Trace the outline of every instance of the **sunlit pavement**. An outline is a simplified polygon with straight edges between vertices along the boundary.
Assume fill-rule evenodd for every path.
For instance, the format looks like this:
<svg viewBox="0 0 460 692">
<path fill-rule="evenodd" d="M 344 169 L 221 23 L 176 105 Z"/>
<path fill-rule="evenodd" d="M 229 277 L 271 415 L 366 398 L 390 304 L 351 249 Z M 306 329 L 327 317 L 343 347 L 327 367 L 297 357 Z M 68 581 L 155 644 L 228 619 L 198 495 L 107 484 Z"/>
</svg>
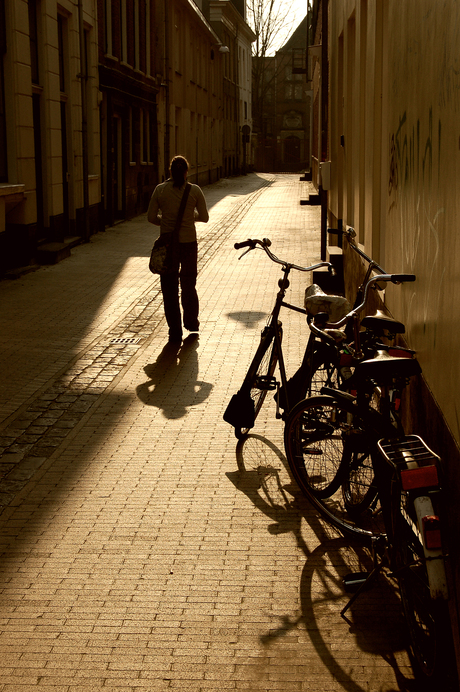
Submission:
<svg viewBox="0 0 460 692">
<path fill-rule="evenodd" d="M 222 418 L 228 400 L 239 387 L 275 298 L 280 270 L 260 251 L 239 258 L 232 244 L 250 237 L 269 237 L 276 255 L 306 265 L 319 259 L 319 207 L 299 205 L 312 189 L 295 174 L 253 175 L 223 181 L 204 189 L 210 210 L 209 224 L 198 224 L 199 256 L 200 335 L 187 337 L 179 348 L 168 347 L 158 279 L 148 272 L 148 254 L 158 231 L 142 216 L 101 233 L 61 263 L 0 284 L 1 347 L 0 448 L 1 601 L 0 620 L 0 692 L 43 688 L 68 692 L 100 690 L 254 690 L 384 692 L 415 689 L 407 655 L 400 606 L 394 584 L 384 577 L 350 609 L 348 623 L 338 614 L 348 600 L 341 582 L 346 573 L 369 567 L 369 559 L 359 546 L 352 546 L 321 521 L 290 479 L 284 454 L 282 421 L 276 420 L 274 403 L 269 395 L 252 434 L 242 446 Z M 302 314 L 284 311 L 284 346 L 289 375 L 297 369 L 309 333 Z M 287 300 L 301 305 L 310 275 L 294 273 Z"/>
</svg>

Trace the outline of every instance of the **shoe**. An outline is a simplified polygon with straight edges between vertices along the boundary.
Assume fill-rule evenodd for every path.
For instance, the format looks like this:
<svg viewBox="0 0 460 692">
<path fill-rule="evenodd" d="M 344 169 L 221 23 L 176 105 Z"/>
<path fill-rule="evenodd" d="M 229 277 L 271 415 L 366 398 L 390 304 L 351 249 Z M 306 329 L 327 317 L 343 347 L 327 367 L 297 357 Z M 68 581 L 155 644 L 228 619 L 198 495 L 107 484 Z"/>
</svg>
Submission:
<svg viewBox="0 0 460 692">
<path fill-rule="evenodd" d="M 197 320 L 197 322 L 191 325 L 186 325 L 185 323 L 184 327 L 190 332 L 198 332 L 199 330 L 199 323 Z"/>
</svg>

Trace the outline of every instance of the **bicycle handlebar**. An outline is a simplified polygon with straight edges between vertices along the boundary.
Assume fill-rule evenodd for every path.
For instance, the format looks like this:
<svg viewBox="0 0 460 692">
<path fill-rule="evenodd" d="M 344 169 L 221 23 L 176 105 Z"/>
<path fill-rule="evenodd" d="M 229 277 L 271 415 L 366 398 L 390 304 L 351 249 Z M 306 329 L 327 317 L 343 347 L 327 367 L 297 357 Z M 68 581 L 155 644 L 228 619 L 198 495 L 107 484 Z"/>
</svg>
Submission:
<svg viewBox="0 0 460 692">
<path fill-rule="evenodd" d="M 416 280 L 416 276 L 412 274 L 379 274 L 370 279 L 366 285 L 362 302 L 361 304 L 352 310 L 340 320 L 335 323 L 326 323 L 325 327 L 329 329 L 338 329 L 346 324 L 357 315 L 364 308 L 367 298 L 369 287 L 374 283 L 382 281 L 398 284 L 406 282 L 412 282 Z M 324 338 L 324 337 L 328 338 L 328 335 L 323 333 L 323 330 L 319 329 L 317 326 L 310 322 L 310 327 L 313 332 Z"/>
<path fill-rule="evenodd" d="M 358 247 L 355 241 L 356 235 L 356 231 L 351 227 L 344 229 L 328 229 L 328 233 L 333 234 L 337 234 L 346 237 L 348 241 L 351 248 L 359 255 L 363 258 L 370 264 L 372 268 L 378 271 L 382 274 L 386 274 L 385 270 L 380 266 Z"/>
<path fill-rule="evenodd" d="M 304 272 L 308 271 L 312 271 L 321 267 L 327 267 L 329 272 L 334 276 L 334 270 L 330 262 L 321 262 L 308 267 L 303 267 L 280 259 L 268 249 L 272 242 L 268 238 L 264 238 L 262 241 L 257 239 L 251 239 L 238 243 L 234 244 L 235 249 L 241 249 L 247 247 L 246 252 L 241 255 L 239 259 L 251 250 L 254 250 L 258 246 L 263 249 L 270 259 L 274 262 L 281 265 Z"/>
</svg>

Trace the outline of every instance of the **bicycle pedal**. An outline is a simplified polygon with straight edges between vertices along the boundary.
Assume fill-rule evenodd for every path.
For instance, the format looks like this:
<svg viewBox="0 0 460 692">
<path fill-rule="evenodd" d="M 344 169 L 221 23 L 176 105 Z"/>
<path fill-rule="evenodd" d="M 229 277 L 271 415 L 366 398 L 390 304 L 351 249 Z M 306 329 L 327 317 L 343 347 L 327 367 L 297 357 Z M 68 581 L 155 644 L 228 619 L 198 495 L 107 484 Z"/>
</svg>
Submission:
<svg viewBox="0 0 460 692">
<path fill-rule="evenodd" d="M 360 587 L 364 585 L 369 577 L 370 572 L 357 572 L 353 573 L 350 573 L 343 577 L 342 581 L 346 592 L 356 592 Z"/>
<path fill-rule="evenodd" d="M 260 376 L 256 378 L 256 387 L 261 390 L 268 391 L 273 391 L 277 389 L 277 381 L 275 377 L 264 376 Z"/>
</svg>

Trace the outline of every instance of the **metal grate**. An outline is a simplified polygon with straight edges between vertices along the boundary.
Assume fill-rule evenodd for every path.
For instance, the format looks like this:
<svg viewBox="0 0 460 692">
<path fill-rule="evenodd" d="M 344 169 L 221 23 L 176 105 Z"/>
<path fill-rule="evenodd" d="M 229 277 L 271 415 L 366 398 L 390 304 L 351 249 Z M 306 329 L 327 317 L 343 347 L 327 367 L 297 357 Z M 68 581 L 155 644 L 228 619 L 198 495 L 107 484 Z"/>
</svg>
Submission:
<svg viewBox="0 0 460 692">
<path fill-rule="evenodd" d="M 114 338 L 110 340 L 110 344 L 127 345 L 132 345 L 136 344 L 140 342 L 140 338 L 136 337 L 117 337 L 119 338 Z"/>
</svg>

